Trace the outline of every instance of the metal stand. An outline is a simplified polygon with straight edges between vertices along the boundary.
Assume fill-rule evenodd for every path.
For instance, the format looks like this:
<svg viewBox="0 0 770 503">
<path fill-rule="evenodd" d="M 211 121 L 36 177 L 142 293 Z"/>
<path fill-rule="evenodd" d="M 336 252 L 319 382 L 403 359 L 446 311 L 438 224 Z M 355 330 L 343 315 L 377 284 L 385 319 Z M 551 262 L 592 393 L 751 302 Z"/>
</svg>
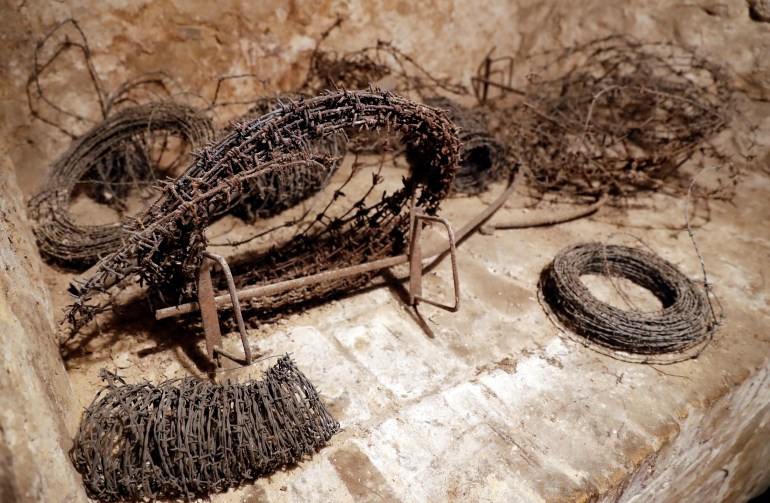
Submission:
<svg viewBox="0 0 770 503">
<path fill-rule="evenodd" d="M 252 361 L 251 350 L 248 343 L 248 336 L 246 332 L 238 297 L 231 271 L 225 259 L 217 254 L 205 252 L 198 277 L 198 303 L 201 314 L 205 337 L 208 356 L 219 364 L 219 354 L 241 365 L 250 365 Z M 230 298 L 244 350 L 244 358 L 239 357 L 223 349 L 219 321 L 211 276 L 211 269 L 214 263 L 219 263 L 226 277 Z"/>
<path fill-rule="evenodd" d="M 198 301 L 156 310 L 156 320 L 200 311 L 205 335 L 208 356 L 219 364 L 219 356 L 223 356 L 242 365 L 248 365 L 253 361 L 240 306 L 241 301 L 283 292 L 288 290 L 383 269 L 408 262 L 410 266 L 409 297 L 411 306 L 423 302 L 454 312 L 460 308 L 460 289 L 457 265 L 455 236 L 450 224 L 445 218 L 425 214 L 419 207 L 412 206 L 410 217 L 410 228 L 411 236 L 408 254 L 391 257 L 353 266 L 327 271 L 304 277 L 237 290 L 229 266 L 223 257 L 209 252 L 205 253 L 198 277 Z M 448 248 L 442 247 L 424 257 L 421 245 L 422 229 L 425 221 L 441 223 L 446 229 L 451 260 L 454 290 L 454 306 L 448 306 L 422 296 L 422 262 L 424 258 L 430 258 L 445 252 Z M 243 358 L 223 350 L 217 307 L 231 305 L 233 309 L 244 350 Z M 220 265 L 224 273 L 229 290 L 228 294 L 215 296 L 210 271 L 216 262 Z"/>
</svg>

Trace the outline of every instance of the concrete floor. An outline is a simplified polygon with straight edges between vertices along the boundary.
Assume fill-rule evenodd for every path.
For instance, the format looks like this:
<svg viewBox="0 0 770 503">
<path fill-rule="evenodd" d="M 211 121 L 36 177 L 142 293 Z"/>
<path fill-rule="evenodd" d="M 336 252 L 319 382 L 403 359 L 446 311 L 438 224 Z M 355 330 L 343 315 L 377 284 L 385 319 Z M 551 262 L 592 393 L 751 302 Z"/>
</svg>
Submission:
<svg viewBox="0 0 770 503">
<path fill-rule="evenodd" d="M 354 295 L 250 331 L 251 350 L 266 359 L 249 368 L 224 374 L 256 377 L 275 360 L 268 357 L 289 353 L 320 391 L 322 398 L 344 429 L 311 460 L 226 494 L 214 496 L 213 501 L 578 501 L 603 499 L 672 501 L 696 492 L 716 502 L 747 494 L 747 484 L 761 490 L 769 475 L 756 467 L 770 459 L 768 416 L 770 409 L 770 337 L 766 325 L 768 308 L 766 284 L 770 238 L 767 227 L 769 175 L 754 171 L 746 175 L 733 202 L 709 201 L 710 221 L 702 203 L 695 210 L 696 237 L 714 289 L 725 311 L 725 324 L 698 359 L 667 366 L 627 363 L 588 349 L 550 322 L 536 296 L 539 272 L 563 246 L 586 240 L 650 247 L 697 281 L 701 279 L 700 265 L 684 225 L 684 199 L 656 194 L 635 200 L 633 209 L 604 208 L 593 217 L 555 227 L 475 234 L 458 248 L 463 308 L 455 314 L 424 304 L 413 310 L 403 302 L 404 288 L 392 284 Z M 204 351 L 201 333 L 175 334 L 141 321 L 97 336 L 88 343 L 89 353 L 68 360 L 70 380 L 84 407 L 98 387 L 98 369 L 105 366 L 131 379 L 158 381 L 202 372 L 195 362 Z M 451 274 L 447 259 L 425 276 L 425 295 L 438 300 L 452 300 Z M 451 199 L 442 212 L 458 225 L 494 197 L 498 188 L 478 198 Z M 559 208 L 546 205 L 529 211 L 521 207 L 525 199 L 517 194 L 493 220 L 501 222 Z M 68 276 L 49 270 L 52 292 L 60 291 Z M 594 291 L 617 303 L 608 285 L 593 284 Z M 225 346 L 240 351 L 238 335 L 228 334 Z M 54 294 L 55 303 L 63 304 L 65 297 Z"/>
</svg>

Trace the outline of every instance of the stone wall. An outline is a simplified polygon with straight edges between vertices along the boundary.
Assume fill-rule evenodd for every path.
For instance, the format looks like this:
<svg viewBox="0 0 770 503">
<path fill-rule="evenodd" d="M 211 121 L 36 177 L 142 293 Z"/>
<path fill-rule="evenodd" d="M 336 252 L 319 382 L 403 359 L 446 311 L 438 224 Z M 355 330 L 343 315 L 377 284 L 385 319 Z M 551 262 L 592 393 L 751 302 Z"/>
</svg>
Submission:
<svg viewBox="0 0 770 503">
<path fill-rule="evenodd" d="M 71 435 L 81 409 L 74 396 L 54 338 L 54 315 L 48 292 L 42 280 L 39 258 L 26 216 L 25 205 L 4 142 L 0 139 L 0 272 L 0 380 L 0 501 L 8 503 L 19 501 L 84 501 L 85 497 L 79 478 L 66 454 L 71 444 Z"/>
</svg>

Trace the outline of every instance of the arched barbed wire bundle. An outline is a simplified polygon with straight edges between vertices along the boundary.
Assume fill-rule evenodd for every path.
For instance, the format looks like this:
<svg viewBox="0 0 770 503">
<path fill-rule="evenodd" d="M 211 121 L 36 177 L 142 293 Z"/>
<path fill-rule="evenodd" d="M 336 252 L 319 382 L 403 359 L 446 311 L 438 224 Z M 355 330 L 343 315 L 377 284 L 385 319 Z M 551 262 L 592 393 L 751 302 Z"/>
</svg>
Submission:
<svg viewBox="0 0 770 503">
<path fill-rule="evenodd" d="M 234 214 L 249 222 L 275 215 L 286 209 L 292 207 L 316 193 L 328 183 L 344 157 L 347 149 L 347 136 L 341 131 L 320 138 L 309 145 L 312 155 L 318 158 L 328 159 L 324 164 L 324 169 L 320 169 L 316 166 L 299 165 L 287 171 L 275 171 L 253 180 L 245 185 L 243 190 L 247 194 L 242 199 L 242 203 L 231 210 Z M 237 118 L 222 130 L 220 137 L 224 137 L 238 129 L 239 125 L 257 120 L 274 110 L 283 107 L 285 103 L 305 100 L 312 96 L 300 93 L 289 93 L 271 97 L 261 98 L 246 112 Z M 260 193 L 258 198 L 247 197 L 249 193 Z"/>
<path fill-rule="evenodd" d="M 168 153 L 169 138 L 180 140 L 179 151 L 172 154 L 182 160 L 191 148 L 200 146 L 213 139 L 213 132 L 209 118 L 195 108 L 180 103 L 165 101 L 126 108 L 105 119 L 79 138 L 54 164 L 45 184 L 29 202 L 29 214 L 41 254 L 46 260 L 69 267 L 82 267 L 90 265 L 117 249 L 122 237 L 121 223 L 101 225 L 81 225 L 74 221 L 69 210 L 73 196 L 81 187 L 96 200 L 107 204 L 120 211 L 128 190 L 154 185 L 156 176 L 161 174 L 161 158 Z M 173 170 L 173 163 L 165 169 Z"/>
<path fill-rule="evenodd" d="M 655 254 L 634 248 L 598 243 L 581 243 L 563 249 L 541 273 L 539 288 L 541 297 L 553 315 L 565 328 L 601 349 L 609 351 L 611 355 L 623 359 L 656 363 L 672 363 L 697 356 L 709 341 L 718 322 L 706 294 L 672 264 Z M 661 303 L 661 309 L 649 312 L 619 309 L 597 299 L 579 278 L 590 274 L 624 278 L 650 291 Z"/>
<path fill-rule="evenodd" d="M 511 99 L 492 103 L 490 115 L 496 125 L 495 133 L 518 162 L 529 167 L 532 188 L 541 192 L 556 191 L 565 198 L 581 200 L 586 196 L 597 197 L 603 193 L 626 197 L 642 190 L 655 189 L 684 163 L 700 153 L 724 160 L 724 156 L 704 143 L 726 127 L 733 111 L 733 93 L 728 74 L 724 68 L 678 46 L 664 43 L 642 43 L 623 36 L 611 36 L 557 53 L 550 53 L 521 63 L 516 67 L 529 69 L 528 84 L 512 89 Z"/>
<path fill-rule="evenodd" d="M 250 380 L 240 383 L 216 384 L 194 377 L 164 382 L 156 386 L 150 383 L 128 384 L 118 376 L 102 369 L 100 376 L 106 382 L 84 414 L 71 453 L 71 458 L 91 497 L 100 501 L 153 500 L 157 498 L 193 498 L 223 491 L 309 457 L 328 442 L 340 427 L 321 402 L 313 385 L 288 357 L 284 356 L 265 373 L 261 381 Z"/>
<path fill-rule="evenodd" d="M 427 105 L 447 111 L 449 117 L 459 129 L 460 150 L 459 155 L 460 159 L 459 167 L 452 186 L 453 190 L 457 193 L 466 194 L 477 194 L 488 189 L 490 183 L 498 181 L 511 174 L 505 171 L 516 164 L 507 162 L 507 156 L 505 147 L 492 137 L 488 129 L 485 119 L 481 113 L 462 106 L 445 97 L 433 97 L 425 100 Z"/>
<path fill-rule="evenodd" d="M 310 144 L 326 136 L 351 128 L 358 130 L 388 130 L 401 135 L 413 165 L 401 188 L 390 194 L 383 193 L 380 201 L 367 206 L 366 198 L 382 180 L 375 174 L 367 194 L 341 215 L 319 215 L 312 225 L 283 245 L 251 260 L 239 281 L 260 284 L 280 279 L 290 279 L 334 268 L 358 264 L 400 253 L 405 249 L 410 222 L 409 209 L 412 201 L 428 214 L 434 214 L 449 191 L 457 166 L 459 146 L 455 127 L 442 112 L 387 92 L 371 90 L 353 92 L 337 91 L 299 102 L 291 102 L 253 122 L 244 124 L 218 143 L 198 152 L 196 162 L 178 179 L 165 185 L 157 202 L 124 225 L 125 237 L 119 250 L 100 261 L 94 275 L 78 289 L 76 298 L 66 316 L 75 333 L 97 314 L 111 308 L 112 297 L 102 295 L 116 284 L 137 276 L 169 303 L 191 299 L 196 290 L 195 280 L 207 243 L 205 232 L 212 217 L 242 203 L 245 185 L 261 177 L 301 166 L 323 170 L 328 158 L 313 155 Z M 252 301 L 273 307 L 304 300 L 321 298 L 351 287 L 365 284 L 374 272 L 315 285 Z M 247 195 L 258 199 L 260 193 Z"/>
</svg>

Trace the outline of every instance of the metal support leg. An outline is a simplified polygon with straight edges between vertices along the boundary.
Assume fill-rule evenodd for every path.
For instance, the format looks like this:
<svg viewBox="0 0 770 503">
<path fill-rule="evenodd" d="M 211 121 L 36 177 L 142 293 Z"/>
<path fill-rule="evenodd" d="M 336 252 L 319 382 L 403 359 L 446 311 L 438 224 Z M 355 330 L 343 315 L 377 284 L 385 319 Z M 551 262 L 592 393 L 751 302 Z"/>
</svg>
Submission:
<svg viewBox="0 0 770 503">
<path fill-rule="evenodd" d="M 214 262 L 210 259 L 204 256 L 198 275 L 198 303 L 200 307 L 202 322 L 205 336 L 207 355 L 214 362 L 216 358 L 216 348 L 221 346 L 222 340 L 216 304 L 214 300 L 214 293 L 211 275 L 211 268 Z"/>
<path fill-rule="evenodd" d="M 225 259 L 219 255 L 205 251 L 199 274 L 198 289 L 198 296 L 209 358 L 218 362 L 219 354 L 237 363 L 244 365 L 250 365 L 253 361 L 244 322 L 238 299 L 237 293 L 231 271 Z M 222 347 L 222 341 L 211 275 L 211 269 L 214 260 L 219 263 L 225 275 L 236 321 L 244 351 L 244 357 L 242 358 L 227 351 Z"/>
<path fill-rule="evenodd" d="M 443 217 L 427 215 L 416 209 L 414 213 L 412 228 L 412 235 L 410 251 L 410 304 L 414 305 L 420 301 L 454 312 L 458 311 L 460 307 L 460 290 L 456 251 L 456 242 L 454 233 L 449 222 Z M 453 307 L 422 297 L 422 252 L 420 243 L 423 221 L 428 221 L 441 223 L 447 231 L 453 279 L 455 301 Z"/>
</svg>

